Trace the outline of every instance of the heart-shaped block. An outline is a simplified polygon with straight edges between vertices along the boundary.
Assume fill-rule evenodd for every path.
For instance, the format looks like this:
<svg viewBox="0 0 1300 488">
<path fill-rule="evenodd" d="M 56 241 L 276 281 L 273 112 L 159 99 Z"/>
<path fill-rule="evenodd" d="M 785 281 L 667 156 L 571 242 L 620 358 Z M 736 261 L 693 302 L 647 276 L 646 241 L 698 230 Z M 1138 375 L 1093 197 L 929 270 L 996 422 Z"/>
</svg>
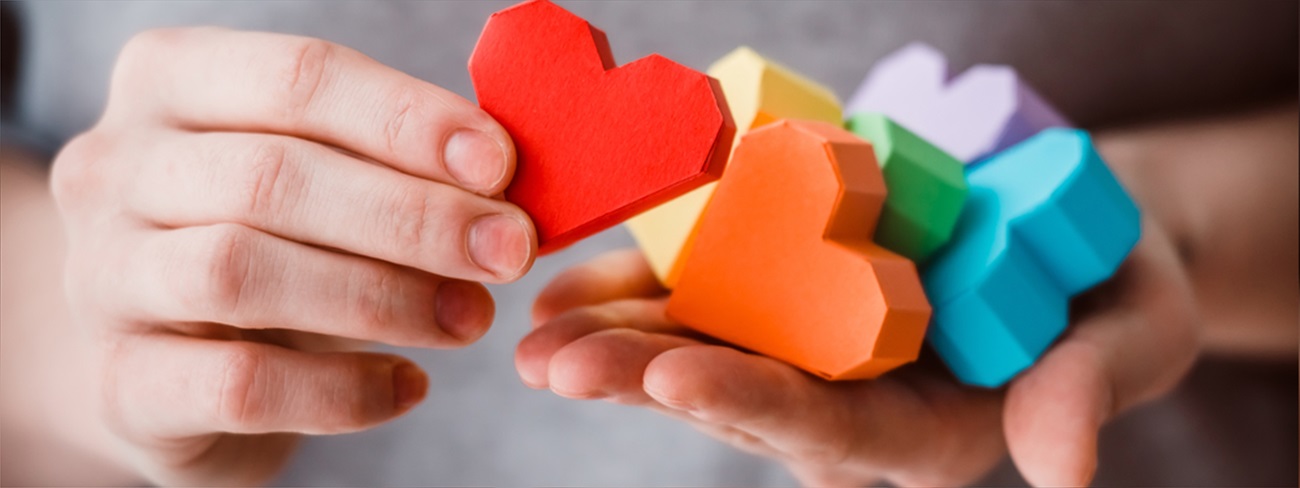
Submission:
<svg viewBox="0 0 1300 488">
<path fill-rule="evenodd" d="M 846 122 L 846 126 L 855 134 L 871 143 L 889 191 L 875 235 L 875 241 L 885 247 L 921 264 L 949 240 L 966 200 L 967 188 L 962 163 L 882 114 L 865 112 L 856 114 Z"/>
<path fill-rule="evenodd" d="M 935 255 L 924 272 L 924 286 L 935 311 L 928 340 L 961 382 L 973 385 L 997 388 L 1034 363 L 1067 327 L 1069 299 L 1112 276 L 1141 237 L 1140 210 L 1096 152 L 1086 131 L 1056 128 L 1047 130 L 967 170 L 970 194 L 950 243 Z"/>
<path fill-rule="evenodd" d="M 656 54 L 616 68 L 605 35 L 584 20 L 547 1 L 530 1 L 499 11 L 489 18 L 468 65 L 480 106 L 511 134 L 517 153 L 517 171 L 504 196 L 530 214 L 536 226 L 541 254 L 554 251 L 714 180 L 722 174 L 735 129 L 716 80 Z"/>
<path fill-rule="evenodd" d="M 668 302 L 667 316 L 702 333 L 781 360 L 830 380 L 873 378 L 917 358 L 932 313 L 914 263 L 872 242 L 872 235 L 888 192 L 871 145 L 837 126 L 826 122 L 780 120 L 747 133 L 736 147 L 731 164 L 702 216 L 680 278 Z"/>
<path fill-rule="evenodd" d="M 945 56 L 935 48 L 922 43 L 913 43 L 881 59 L 875 65 L 846 105 L 845 113 L 852 115 L 865 112 L 883 113 L 931 143 L 965 163 L 974 163 L 1014 145 L 1049 127 L 1068 127 L 1070 123 L 1039 95 L 1009 66 L 979 64 L 955 77 L 951 76 Z"/>
</svg>

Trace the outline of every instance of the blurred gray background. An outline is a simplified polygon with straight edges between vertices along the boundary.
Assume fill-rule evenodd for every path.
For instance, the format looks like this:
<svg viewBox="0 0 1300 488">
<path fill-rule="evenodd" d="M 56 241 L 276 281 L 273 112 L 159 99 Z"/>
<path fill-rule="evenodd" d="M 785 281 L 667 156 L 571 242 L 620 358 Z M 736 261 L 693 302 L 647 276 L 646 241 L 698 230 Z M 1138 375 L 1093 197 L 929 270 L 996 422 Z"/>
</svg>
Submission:
<svg viewBox="0 0 1300 488">
<path fill-rule="evenodd" d="M 956 70 L 980 62 L 1012 64 L 1068 117 L 1085 127 L 1099 128 L 1181 114 L 1200 113 L 1296 95 L 1296 2 L 818 2 L 663 1 L 659 2 L 560 2 L 606 32 L 620 64 L 656 51 L 699 70 L 738 45 L 747 45 L 828 86 L 845 99 L 877 58 L 915 39 L 947 51 Z M 541 485 L 793 485 L 780 467 L 737 452 L 649 411 L 597 402 L 571 401 L 523 387 L 513 370 L 513 347 L 526 331 L 532 298 L 557 271 L 608 249 L 632 245 L 625 231 L 618 227 L 540 261 L 531 274 L 516 284 L 491 288 L 500 307 L 493 330 L 475 346 L 455 351 L 401 350 L 431 373 L 429 400 L 399 420 L 366 433 L 310 439 L 277 484 L 324 486 Z M 512 2 L 44 2 L 20 5 L 22 59 L 16 103 L 5 108 L 18 123 L 5 129 L 51 149 L 93 123 L 103 105 L 110 70 L 118 48 L 134 33 L 157 26 L 216 25 L 310 35 L 348 45 L 394 67 L 473 98 L 465 64 L 487 16 Z M 1174 395 L 1123 418 L 1104 431 L 1099 485 L 1296 485 L 1297 381 L 1295 365 L 1258 365 L 1213 359 L 1203 362 Z M 986 483 L 1020 483 L 1005 463 Z"/>
</svg>

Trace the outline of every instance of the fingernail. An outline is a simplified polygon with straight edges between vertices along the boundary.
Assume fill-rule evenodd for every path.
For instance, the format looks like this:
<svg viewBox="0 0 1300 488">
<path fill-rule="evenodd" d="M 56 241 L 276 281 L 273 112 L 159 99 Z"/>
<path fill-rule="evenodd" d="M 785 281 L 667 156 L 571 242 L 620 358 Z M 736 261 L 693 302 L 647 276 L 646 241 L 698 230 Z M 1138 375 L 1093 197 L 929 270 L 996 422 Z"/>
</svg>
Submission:
<svg viewBox="0 0 1300 488">
<path fill-rule="evenodd" d="M 490 295 L 486 301 L 483 296 L 485 292 L 478 286 L 467 282 L 448 281 L 439 285 L 435 299 L 435 317 L 440 328 L 447 333 L 466 343 L 472 342 L 482 336 L 488 328 L 492 318 L 491 309 L 483 306 L 485 301 L 490 303 Z"/>
<path fill-rule="evenodd" d="M 487 191 L 496 187 L 505 176 L 507 161 L 505 151 L 502 145 L 482 131 L 467 129 L 460 129 L 451 134 L 446 141 L 443 149 L 445 166 L 450 175 L 463 187 L 470 190 Z"/>
<path fill-rule="evenodd" d="M 474 264 L 499 277 L 508 279 L 517 276 L 527 263 L 532 245 L 527 227 L 520 219 L 502 214 L 495 214 L 477 218 L 470 225 L 467 242 L 469 258 Z"/>
<path fill-rule="evenodd" d="M 393 368 L 393 380 L 394 402 L 395 410 L 404 411 L 418 403 L 425 397 L 428 387 L 428 378 L 418 367 L 410 363 L 401 363 Z"/>
</svg>

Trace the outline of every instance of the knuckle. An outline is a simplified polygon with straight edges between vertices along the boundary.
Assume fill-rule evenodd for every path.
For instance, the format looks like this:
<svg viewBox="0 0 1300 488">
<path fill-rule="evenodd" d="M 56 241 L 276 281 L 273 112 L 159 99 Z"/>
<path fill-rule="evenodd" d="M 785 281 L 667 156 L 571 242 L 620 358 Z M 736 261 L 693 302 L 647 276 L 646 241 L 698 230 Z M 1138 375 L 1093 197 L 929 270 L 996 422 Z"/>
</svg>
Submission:
<svg viewBox="0 0 1300 488">
<path fill-rule="evenodd" d="M 127 57 L 137 57 L 142 56 L 147 57 L 170 45 L 174 45 L 184 33 L 185 28 L 156 28 L 142 31 L 134 35 L 124 44 L 120 56 Z"/>
<path fill-rule="evenodd" d="M 110 94 L 117 94 L 122 91 L 141 86 L 146 77 L 157 70 L 158 62 L 172 56 L 168 51 L 182 42 L 190 28 L 158 28 L 140 32 L 131 37 L 123 46 L 119 53 L 112 73 Z M 119 97 L 110 95 L 111 100 Z"/>
<path fill-rule="evenodd" d="M 264 359 L 260 353 L 251 346 L 232 342 L 219 360 L 220 378 L 216 387 L 213 417 L 220 426 L 250 426 L 259 421 L 265 412 L 266 397 L 259 389 L 261 373 L 264 365 Z"/>
<path fill-rule="evenodd" d="M 400 154 L 403 135 L 411 130 L 410 126 L 419 124 L 414 122 L 422 112 L 420 98 L 414 90 L 409 88 L 399 88 L 386 98 L 392 105 L 391 113 L 387 115 L 384 125 L 384 141 L 389 153 Z"/>
<path fill-rule="evenodd" d="M 357 332 L 368 338 L 375 338 L 379 333 L 398 330 L 392 326 L 400 318 L 396 310 L 397 303 L 405 297 L 402 281 L 393 270 L 384 269 L 379 271 L 369 270 L 357 272 L 350 281 L 348 293 L 352 316 L 356 319 Z"/>
<path fill-rule="evenodd" d="M 236 187 L 238 206 L 246 215 L 276 215 L 284 206 L 287 194 L 286 189 L 294 187 L 292 183 L 286 180 L 291 179 L 290 150 L 283 141 L 273 140 L 253 144 L 245 163 L 248 167 L 239 175 L 244 179 Z"/>
<path fill-rule="evenodd" d="M 95 170 L 99 162 L 112 151 L 111 139 L 96 131 L 89 131 L 76 136 L 63 147 L 54 160 L 50 178 L 51 191 L 54 199 L 60 206 L 65 208 L 70 204 L 82 201 L 103 183 Z"/>
<path fill-rule="evenodd" d="M 182 30 L 174 28 L 159 28 L 146 30 L 133 35 L 123 46 L 118 56 L 117 65 L 117 74 L 127 74 L 136 69 L 142 68 L 148 65 L 150 61 L 163 52 L 167 47 L 175 44 Z"/>
<path fill-rule="evenodd" d="M 178 286 L 182 298 L 189 308 L 208 312 L 209 316 L 225 316 L 239 309 L 242 299 L 250 285 L 249 280 L 254 243 L 251 230 L 235 224 L 220 224 L 208 228 L 198 239 L 198 244 L 191 246 L 195 255 L 192 270 L 195 275 Z"/>
<path fill-rule="evenodd" d="M 148 111 L 151 99 L 157 97 L 157 93 L 141 93 L 156 87 L 160 67 L 178 58 L 192 54 L 183 52 L 194 37 L 201 33 L 224 30 L 216 27 L 179 27 L 150 29 L 134 35 L 124 44 L 115 61 L 111 75 L 108 100 L 103 120 L 114 120 L 135 112 Z"/>
<path fill-rule="evenodd" d="M 336 53 L 336 47 L 330 43 L 316 38 L 292 38 L 278 55 L 281 67 L 275 80 L 276 88 L 271 91 L 282 106 L 283 115 L 292 120 L 300 119 L 305 116 L 314 102 L 317 92 Z"/>
<path fill-rule="evenodd" d="M 405 185 L 397 191 L 389 193 L 391 200 L 385 205 L 387 209 L 389 234 L 388 239 L 389 245 L 394 247 L 394 254 L 406 263 L 413 264 L 427 261 L 428 250 L 434 247 L 431 241 L 439 233 L 437 228 L 441 218 L 439 210 L 427 193 L 411 185 Z"/>
</svg>

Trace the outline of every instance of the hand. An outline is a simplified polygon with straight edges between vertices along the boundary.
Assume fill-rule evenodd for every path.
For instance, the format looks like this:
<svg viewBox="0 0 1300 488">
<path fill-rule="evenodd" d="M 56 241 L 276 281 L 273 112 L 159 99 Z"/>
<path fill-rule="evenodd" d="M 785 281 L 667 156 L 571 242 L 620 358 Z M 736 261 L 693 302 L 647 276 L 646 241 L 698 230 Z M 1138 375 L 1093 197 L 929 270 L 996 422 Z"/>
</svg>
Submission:
<svg viewBox="0 0 1300 488">
<path fill-rule="evenodd" d="M 883 480 L 902 485 L 948 486 L 975 481 L 1009 452 L 1026 479 L 1036 485 L 1078 486 L 1087 485 L 1095 469 L 1097 429 L 1116 413 L 1168 391 L 1189 368 L 1198 351 L 1199 328 L 1190 286 L 1171 242 L 1161 229 L 1146 221 L 1144 237 L 1115 278 L 1075 301 L 1073 327 L 1038 363 L 1001 390 L 988 390 L 962 386 L 928 353 L 918 362 L 869 381 L 827 382 L 778 361 L 714 343 L 666 319 L 664 312 L 667 295 L 636 250 L 617 251 L 562 273 L 540 294 L 534 309 L 534 331 L 517 346 L 516 364 L 523 383 L 571 398 L 598 399 L 646 407 L 684 421 L 703 432 L 743 450 L 781 461 L 807 486 L 868 484 Z"/>
<path fill-rule="evenodd" d="M 115 70 L 106 111 L 97 126 L 68 143 L 53 165 L 52 184 L 70 239 L 66 285 L 72 310 L 93 346 L 102 380 L 102 402 L 94 406 L 121 439 L 130 464 L 160 484 L 250 484 L 271 476 L 289 454 L 296 433 L 323 434 L 363 430 L 403 414 L 426 395 L 427 377 L 414 363 L 394 355 L 357 352 L 353 346 L 362 341 L 428 348 L 461 347 L 478 339 L 492 323 L 494 304 L 481 282 L 512 282 L 531 266 L 536 247 L 533 226 L 523 211 L 497 198 L 515 170 L 513 146 L 503 128 L 463 98 L 384 66 L 355 51 L 315 39 L 203 28 L 153 31 L 137 36 L 124 48 Z"/>
</svg>

